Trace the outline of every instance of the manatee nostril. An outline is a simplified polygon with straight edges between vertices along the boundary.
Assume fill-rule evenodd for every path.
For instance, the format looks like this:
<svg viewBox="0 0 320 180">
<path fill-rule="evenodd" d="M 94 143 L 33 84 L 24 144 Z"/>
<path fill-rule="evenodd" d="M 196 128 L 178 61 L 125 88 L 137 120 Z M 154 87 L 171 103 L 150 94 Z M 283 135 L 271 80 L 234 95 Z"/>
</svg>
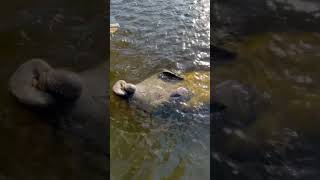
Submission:
<svg viewBox="0 0 320 180">
<path fill-rule="evenodd" d="M 130 95 L 134 93 L 136 89 L 136 86 L 134 84 L 128 83 L 124 86 L 124 90 Z"/>
<path fill-rule="evenodd" d="M 120 83 L 120 88 L 123 89 L 125 85 L 125 83 L 126 82 L 122 81 Z"/>
<path fill-rule="evenodd" d="M 32 78 L 32 86 L 36 88 L 37 88 L 38 84 L 38 80 L 36 78 Z"/>
<path fill-rule="evenodd" d="M 36 88 L 37 88 L 39 79 L 39 73 L 38 72 L 34 70 L 32 74 L 32 79 L 31 83 L 33 83 L 31 85 Z"/>
<path fill-rule="evenodd" d="M 45 91 L 44 87 L 45 87 L 43 84 L 43 73 L 41 73 L 38 71 L 34 70 L 33 75 L 32 73 L 32 77 L 31 86 L 40 90 L 41 90 Z"/>
<path fill-rule="evenodd" d="M 175 93 L 170 96 L 172 97 L 181 97 L 181 94 Z"/>
<path fill-rule="evenodd" d="M 35 73 L 34 71 L 32 82 L 32 86 L 42 91 L 47 91 L 47 75 L 48 71 L 36 71 Z M 53 71 L 52 69 L 51 71 Z"/>
</svg>

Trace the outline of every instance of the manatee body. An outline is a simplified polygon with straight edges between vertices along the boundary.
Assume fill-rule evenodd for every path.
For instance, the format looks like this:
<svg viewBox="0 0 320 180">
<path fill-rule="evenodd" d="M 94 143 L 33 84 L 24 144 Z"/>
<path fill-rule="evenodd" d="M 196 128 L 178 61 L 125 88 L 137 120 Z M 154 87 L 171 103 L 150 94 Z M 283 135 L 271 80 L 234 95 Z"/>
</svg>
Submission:
<svg viewBox="0 0 320 180">
<path fill-rule="evenodd" d="M 47 63 L 40 59 L 33 59 L 21 65 L 14 73 L 9 80 L 9 91 L 19 102 L 39 112 L 48 120 L 58 127 L 71 134 L 78 140 L 95 145 L 100 152 L 107 153 L 108 148 L 107 145 L 107 123 L 107 82 L 104 80 L 107 75 L 106 68 L 103 66 L 77 74 L 72 72 L 53 68 Z"/>
<path fill-rule="evenodd" d="M 216 85 L 213 90 L 213 113 L 219 114 L 222 122 L 217 122 L 218 127 L 219 128 L 226 127 L 224 126 L 230 127 L 234 127 L 238 128 L 245 127 L 254 122 L 258 117 L 264 107 L 266 102 L 264 97 L 254 87 L 244 84 L 240 83 L 239 81 L 233 80 L 226 80 Z"/>
<path fill-rule="evenodd" d="M 188 73 L 183 76 L 180 76 L 166 70 L 164 70 L 153 75 L 139 83 L 135 84 L 128 83 L 123 80 L 117 81 L 113 86 L 113 92 L 117 95 L 129 101 L 128 102 L 145 111 L 151 113 L 155 112 L 162 108 L 181 109 L 179 110 L 193 109 L 205 104 L 209 105 L 210 80 L 210 76 L 209 72 L 198 72 Z M 197 80 L 198 77 L 198 84 L 195 82 L 193 82 Z"/>
</svg>

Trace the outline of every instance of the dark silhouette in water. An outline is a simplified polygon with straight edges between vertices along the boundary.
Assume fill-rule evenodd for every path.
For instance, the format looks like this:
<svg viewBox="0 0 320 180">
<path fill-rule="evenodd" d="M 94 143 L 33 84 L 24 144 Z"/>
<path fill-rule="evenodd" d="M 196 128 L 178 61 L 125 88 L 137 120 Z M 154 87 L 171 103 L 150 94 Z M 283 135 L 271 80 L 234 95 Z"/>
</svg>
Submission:
<svg viewBox="0 0 320 180">
<path fill-rule="evenodd" d="M 307 0 L 291 1 L 263 0 L 256 1 L 252 0 L 239 1 L 233 0 L 224 1 L 213 1 L 214 12 L 213 21 L 217 30 L 222 30 L 226 33 L 237 34 L 245 34 L 261 32 L 278 31 L 297 31 L 297 30 L 317 32 L 320 30 L 319 19 L 317 16 L 317 12 L 319 11 L 320 3 L 316 1 Z"/>
<path fill-rule="evenodd" d="M 213 64 L 219 63 L 228 62 L 235 59 L 237 55 L 236 53 L 221 47 L 213 46 L 211 47 L 211 51 L 213 55 L 213 62 L 214 60 Z"/>
<path fill-rule="evenodd" d="M 53 68 L 48 64 L 42 60 L 38 59 L 34 59 L 27 62 L 20 66 L 16 72 L 12 76 L 9 83 L 9 90 L 17 100 L 48 119 L 50 123 L 61 129 L 74 135 L 75 139 L 94 145 L 100 153 L 108 154 L 108 147 L 107 106 L 107 83 L 105 79 L 107 72 L 105 67 L 95 69 L 83 72 L 78 75 L 72 72 L 64 70 L 58 70 Z"/>
</svg>

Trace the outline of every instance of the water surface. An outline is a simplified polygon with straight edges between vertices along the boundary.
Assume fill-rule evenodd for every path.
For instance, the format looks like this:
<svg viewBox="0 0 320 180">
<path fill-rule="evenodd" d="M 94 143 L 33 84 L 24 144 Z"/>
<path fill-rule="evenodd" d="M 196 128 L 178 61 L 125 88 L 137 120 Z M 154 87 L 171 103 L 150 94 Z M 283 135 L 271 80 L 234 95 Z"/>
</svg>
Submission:
<svg viewBox="0 0 320 180">
<path fill-rule="evenodd" d="M 319 19 L 317 15 L 319 11 L 319 2 L 304 0 L 291 1 L 268 0 L 258 2 L 244 1 L 240 9 L 236 2 L 221 3 L 217 10 L 229 15 L 232 26 L 228 27 L 221 24 L 218 29 L 226 35 L 220 40 L 225 47 L 238 53 L 238 57 L 232 62 L 217 66 L 215 70 L 216 83 L 230 79 L 254 86 L 266 101 L 265 109 L 257 115 L 257 119 L 246 126 L 231 129 L 220 127 L 221 131 L 213 133 L 215 138 L 214 164 L 215 176 L 219 179 L 277 179 L 281 180 L 292 179 L 319 179 L 319 172 L 319 122 L 319 100 L 320 96 L 319 85 L 319 70 L 320 66 L 319 59 Z M 232 17 L 232 12 L 227 10 L 235 7 L 238 16 Z"/>
<path fill-rule="evenodd" d="M 157 72 L 164 68 L 180 73 L 198 71 L 208 71 L 210 67 L 210 55 L 209 50 L 210 30 L 209 1 L 204 0 L 196 1 L 144 0 L 140 1 L 118 0 L 111 0 L 111 15 L 120 25 L 120 29 L 111 37 L 111 61 L 110 80 L 111 86 L 116 80 L 123 79 L 128 82 L 137 83 Z M 163 113 L 161 117 L 153 117 L 134 108 L 118 97 L 111 94 L 110 100 L 111 136 L 111 179 L 148 179 L 152 180 L 163 179 L 209 179 L 210 166 L 209 161 L 210 146 L 209 141 L 209 103 L 202 112 L 185 114 L 181 112 L 173 113 Z M 209 92 L 209 87 L 202 84 L 209 84 L 209 75 L 207 74 L 204 81 L 195 81 L 194 85 L 197 89 Z M 197 79 L 192 75 L 193 80 Z"/>
</svg>

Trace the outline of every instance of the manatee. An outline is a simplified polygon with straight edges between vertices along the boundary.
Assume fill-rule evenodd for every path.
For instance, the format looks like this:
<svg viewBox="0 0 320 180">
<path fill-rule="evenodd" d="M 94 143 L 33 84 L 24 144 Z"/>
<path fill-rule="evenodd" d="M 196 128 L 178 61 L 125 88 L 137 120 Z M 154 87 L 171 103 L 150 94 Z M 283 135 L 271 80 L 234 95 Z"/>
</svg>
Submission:
<svg viewBox="0 0 320 180">
<path fill-rule="evenodd" d="M 12 94 L 17 98 L 17 100 L 24 104 L 36 107 L 46 107 L 58 104 L 58 100 L 73 101 L 79 98 L 82 92 L 82 82 L 79 76 L 74 73 L 63 70 L 57 70 L 53 69 L 50 65 L 43 61 L 39 59 L 33 59 L 20 66 L 16 72 L 12 76 L 9 82 L 9 89 Z"/>
<path fill-rule="evenodd" d="M 209 105 L 210 101 L 209 97 L 210 87 L 210 76 L 209 72 L 195 72 L 187 73 L 183 75 L 178 75 L 168 70 L 164 70 L 154 74 L 146 79 L 136 84 L 129 83 L 123 80 L 119 80 L 113 85 L 112 89 L 115 94 L 121 97 L 140 109 L 144 110 L 145 112 L 152 113 L 159 111 L 159 109 L 163 108 L 167 108 L 185 110 L 191 110 L 199 107 L 203 105 Z"/>
<path fill-rule="evenodd" d="M 254 122 L 258 117 L 262 111 L 266 104 L 265 99 L 262 94 L 258 92 L 255 88 L 249 85 L 240 83 L 239 81 L 233 80 L 226 80 L 216 85 L 213 90 L 213 113 L 218 113 L 223 117 L 220 117 L 223 122 L 219 122 L 226 126 L 233 127 L 242 128 L 240 127 L 245 127 Z"/>
<path fill-rule="evenodd" d="M 44 116 L 46 120 L 69 134 L 73 134 L 75 138 L 81 141 L 95 145 L 99 151 L 107 153 L 108 149 L 107 136 L 107 97 L 107 83 L 105 80 L 107 73 L 104 66 L 82 72 L 78 74 L 70 71 L 59 69 L 55 69 L 43 60 L 39 59 L 33 59 L 23 64 L 14 72 L 9 81 L 9 91 L 19 102 Z"/>
</svg>

